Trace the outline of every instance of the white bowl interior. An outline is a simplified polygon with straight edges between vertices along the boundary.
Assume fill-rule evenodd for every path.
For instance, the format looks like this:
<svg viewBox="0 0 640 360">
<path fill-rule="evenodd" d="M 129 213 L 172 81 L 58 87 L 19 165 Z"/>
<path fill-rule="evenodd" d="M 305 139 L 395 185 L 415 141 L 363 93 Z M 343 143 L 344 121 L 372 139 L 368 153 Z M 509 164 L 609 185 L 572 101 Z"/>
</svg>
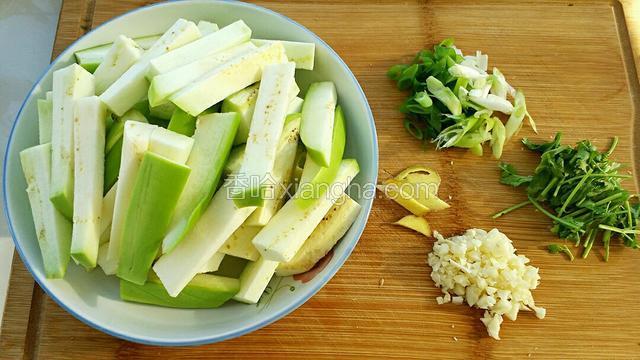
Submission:
<svg viewBox="0 0 640 360">
<path fill-rule="evenodd" d="M 44 92 L 51 89 L 53 71 L 72 63 L 74 51 L 109 42 L 121 33 L 133 37 L 160 33 L 181 17 L 191 20 L 209 20 L 223 26 L 239 19 L 243 20 L 253 29 L 255 37 L 311 42 L 316 43 L 316 63 L 314 72 L 297 70 L 297 80 L 303 90 L 311 81 L 328 80 L 335 82 L 347 120 L 348 141 L 346 156 L 358 159 L 362 170 L 354 182 L 360 184 L 375 184 L 377 173 L 377 149 L 375 129 L 370 109 L 361 88 L 347 67 L 333 51 L 314 34 L 281 15 L 259 7 L 237 2 L 220 2 L 196 0 L 165 3 L 140 9 L 115 19 L 93 31 L 76 42 L 57 59 L 28 96 L 18 117 L 8 144 L 4 167 L 6 211 L 17 247 L 23 260 L 35 278 L 53 299 L 81 320 L 112 335 L 138 342 L 167 345 L 196 344 L 214 342 L 241 335 L 273 322 L 297 308 L 322 287 L 336 272 L 352 251 L 365 225 L 372 203 L 372 197 L 351 192 L 364 208 L 356 222 L 334 250 L 333 258 L 323 271 L 310 281 L 303 284 L 290 278 L 275 278 L 270 285 L 273 290 L 269 296 L 265 295 L 257 306 L 231 302 L 218 309 L 198 310 L 178 310 L 123 302 L 119 300 L 117 279 L 113 277 L 107 278 L 99 268 L 89 273 L 70 263 L 65 280 L 45 279 L 26 192 L 26 184 L 20 167 L 18 155 L 20 151 L 37 143 L 37 120 L 36 99 L 44 97 Z"/>
</svg>

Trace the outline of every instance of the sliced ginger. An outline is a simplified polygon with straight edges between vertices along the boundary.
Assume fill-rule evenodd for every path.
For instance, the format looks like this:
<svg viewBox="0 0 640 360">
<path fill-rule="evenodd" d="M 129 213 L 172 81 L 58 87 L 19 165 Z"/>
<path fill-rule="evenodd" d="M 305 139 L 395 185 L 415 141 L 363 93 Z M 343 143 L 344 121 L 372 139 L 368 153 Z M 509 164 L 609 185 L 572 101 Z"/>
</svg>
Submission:
<svg viewBox="0 0 640 360">
<path fill-rule="evenodd" d="M 416 216 L 422 216 L 431 211 L 437 211 L 445 209 L 449 207 L 447 203 L 440 199 L 437 195 L 441 181 L 441 179 L 437 172 L 426 167 L 417 165 L 410 167 L 399 173 L 396 177 L 385 180 L 382 185 L 378 185 L 378 189 L 386 194 L 385 195 L 407 209 Z"/>
<path fill-rule="evenodd" d="M 428 237 L 432 236 L 432 232 L 429 224 L 426 219 L 420 216 L 412 215 L 407 215 L 394 223 L 394 224 L 402 226 L 420 233 Z"/>
</svg>

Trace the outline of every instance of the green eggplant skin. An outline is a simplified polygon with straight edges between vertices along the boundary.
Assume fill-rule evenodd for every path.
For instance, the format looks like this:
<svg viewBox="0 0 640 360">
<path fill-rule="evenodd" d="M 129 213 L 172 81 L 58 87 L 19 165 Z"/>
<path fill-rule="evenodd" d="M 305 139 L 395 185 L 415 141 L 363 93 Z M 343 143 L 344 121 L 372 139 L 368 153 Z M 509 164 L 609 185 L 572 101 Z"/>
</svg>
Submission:
<svg viewBox="0 0 640 360">
<path fill-rule="evenodd" d="M 187 163 L 192 171 L 184 192 L 178 203 L 168 231 L 164 238 L 162 247 L 163 253 L 168 253 L 182 240 L 195 224 L 206 209 L 222 178 L 224 167 L 227 162 L 240 121 L 238 113 L 214 113 L 199 116 L 193 137 L 195 142 Z"/>
<path fill-rule="evenodd" d="M 167 230 L 178 200 L 184 188 L 190 173 L 190 168 L 184 165 L 179 164 L 147 150 L 143 156 L 139 171 L 135 181 L 131 202 L 128 209 L 124 226 L 123 239 L 117 273 L 118 277 L 136 284 L 143 285 L 147 279 L 149 270 L 157 254 L 163 238 Z"/>
<path fill-rule="evenodd" d="M 106 155 L 105 158 L 104 183 L 103 193 L 106 194 L 117 181 L 119 174 L 119 169 L 121 164 L 121 160 L 123 139 L 121 137 Z"/>
<path fill-rule="evenodd" d="M 166 307 L 176 308 L 191 309 L 216 308 L 222 305 L 238 293 L 240 287 L 240 283 L 238 279 L 214 275 L 204 274 L 196 275 L 182 291 L 175 297 L 171 297 L 155 274 L 151 274 L 149 278 L 144 285 L 139 285 L 123 280 L 120 281 L 120 296 L 122 300 Z"/>
<path fill-rule="evenodd" d="M 196 117 L 190 115 L 184 111 L 176 107 L 171 117 L 167 129 L 187 136 L 191 136 L 194 134 L 196 127 Z"/>
</svg>

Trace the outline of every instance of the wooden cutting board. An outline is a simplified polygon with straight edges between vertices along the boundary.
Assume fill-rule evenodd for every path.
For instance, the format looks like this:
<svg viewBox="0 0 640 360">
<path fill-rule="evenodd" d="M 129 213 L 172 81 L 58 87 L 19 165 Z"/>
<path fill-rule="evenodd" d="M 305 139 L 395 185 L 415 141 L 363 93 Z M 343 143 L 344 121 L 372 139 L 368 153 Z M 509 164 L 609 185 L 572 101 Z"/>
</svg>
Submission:
<svg viewBox="0 0 640 360">
<path fill-rule="evenodd" d="M 333 280 L 312 299 L 289 316 L 250 335 L 213 345 L 187 348 L 165 348 L 145 346 L 118 340 L 91 328 L 72 317 L 40 291 L 16 256 L 0 345 L 0 358 L 87 359 L 180 357 L 185 358 L 253 357 L 288 358 L 574 358 L 640 358 L 640 307 L 636 306 L 640 288 L 640 253 L 614 245 L 610 262 L 604 263 L 598 246 L 589 258 L 571 263 L 561 256 L 548 254 L 543 247 L 554 240 L 545 217 L 527 208 L 494 222 L 490 214 L 523 199 L 523 194 L 498 183 L 497 162 L 488 155 L 480 158 L 458 150 L 435 153 L 406 135 L 397 108 L 403 96 L 384 75 L 389 65 L 410 60 L 416 51 L 451 36 L 465 53 L 480 49 L 490 55 L 490 65 L 500 67 L 511 83 L 526 92 L 529 108 L 541 131 L 537 136 L 526 127 L 520 135 L 546 140 L 561 130 L 569 143 L 586 137 L 605 147 L 613 134 L 621 138 L 615 157 L 637 173 L 639 108 L 639 86 L 622 6 L 614 1 L 385 1 L 334 1 L 258 2 L 307 26 L 331 45 L 352 69 L 368 96 L 376 121 L 380 147 L 380 179 L 416 163 L 432 166 L 443 176 L 442 195 L 451 197 L 452 209 L 429 216 L 434 228 L 445 234 L 459 233 L 470 227 L 499 228 L 513 239 L 516 247 L 539 267 L 543 282 L 534 293 L 536 303 L 547 308 L 547 318 L 539 321 L 531 314 L 521 314 L 516 322 L 505 321 L 499 342 L 488 337 L 479 319 L 483 312 L 459 305 L 436 305 L 437 290 L 430 279 L 426 258 L 433 241 L 389 224 L 407 212 L 389 200 L 377 199 L 366 229 L 354 253 Z M 121 13 L 152 2 L 141 0 L 64 0 L 53 57 L 86 31 Z M 537 158 L 514 142 L 506 146 L 504 160 L 530 170 Z M 635 23 L 632 40 L 640 44 L 640 8 L 630 0 L 626 2 L 627 19 Z M 628 181 L 627 188 L 638 191 L 636 181 Z"/>
</svg>

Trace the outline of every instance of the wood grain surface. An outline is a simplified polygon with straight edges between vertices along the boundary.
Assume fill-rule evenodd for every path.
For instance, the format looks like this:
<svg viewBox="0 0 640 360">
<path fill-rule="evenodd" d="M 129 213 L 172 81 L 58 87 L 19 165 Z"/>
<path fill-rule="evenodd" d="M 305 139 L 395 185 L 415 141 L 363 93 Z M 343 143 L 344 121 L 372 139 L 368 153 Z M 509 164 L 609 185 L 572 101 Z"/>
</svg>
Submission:
<svg viewBox="0 0 640 360">
<path fill-rule="evenodd" d="M 479 49 L 490 55 L 490 66 L 499 67 L 513 85 L 526 91 L 529 108 L 540 129 L 538 136 L 526 127 L 519 135 L 545 140 L 562 130 L 566 143 L 588 138 L 604 148 L 614 134 L 621 138 L 615 159 L 633 165 L 630 170 L 637 171 L 639 108 L 638 76 L 630 43 L 636 45 L 636 63 L 640 52 L 640 7 L 633 0 L 625 1 L 628 27 L 620 3 L 605 1 L 334 1 L 256 2 L 292 18 L 318 34 L 341 55 L 359 80 L 374 112 L 380 146 L 380 179 L 417 163 L 437 168 L 443 178 L 441 193 L 450 197 L 451 209 L 428 216 L 434 228 L 448 236 L 471 227 L 502 229 L 541 272 L 541 285 L 534 293 L 536 303 L 547 308 L 547 318 L 538 321 L 532 314 L 521 314 L 516 322 L 504 321 L 499 342 L 488 337 L 479 319 L 483 312 L 463 306 L 435 304 L 439 292 L 430 279 L 426 257 L 433 241 L 389 224 L 407 213 L 392 201 L 377 198 L 367 227 L 356 249 L 339 273 L 313 298 L 286 318 L 246 336 L 217 344 L 187 348 L 150 347 L 118 340 L 91 328 L 72 317 L 41 292 L 16 256 L 0 344 L 0 358 L 83 359 L 123 359 L 260 357 L 265 358 L 518 358 L 565 359 L 640 358 L 640 307 L 636 306 L 640 291 L 640 253 L 615 245 L 609 262 L 604 264 L 599 246 L 588 259 L 571 263 L 560 256 L 548 254 L 543 247 L 554 240 L 545 216 L 526 208 L 494 222 L 489 215 L 524 198 L 523 193 L 499 184 L 497 162 L 488 155 L 481 158 L 458 150 L 435 153 L 431 147 L 425 148 L 405 133 L 397 107 L 404 97 L 384 75 L 389 65 L 410 60 L 416 51 L 448 37 L 455 37 L 457 46 L 467 52 Z M 54 51 L 54 56 L 89 29 L 121 13 L 151 2 L 140 0 L 64 0 Z M 503 159 L 529 171 L 537 159 L 514 141 L 506 146 Z M 627 181 L 626 186 L 637 192 L 637 182 Z"/>
</svg>

